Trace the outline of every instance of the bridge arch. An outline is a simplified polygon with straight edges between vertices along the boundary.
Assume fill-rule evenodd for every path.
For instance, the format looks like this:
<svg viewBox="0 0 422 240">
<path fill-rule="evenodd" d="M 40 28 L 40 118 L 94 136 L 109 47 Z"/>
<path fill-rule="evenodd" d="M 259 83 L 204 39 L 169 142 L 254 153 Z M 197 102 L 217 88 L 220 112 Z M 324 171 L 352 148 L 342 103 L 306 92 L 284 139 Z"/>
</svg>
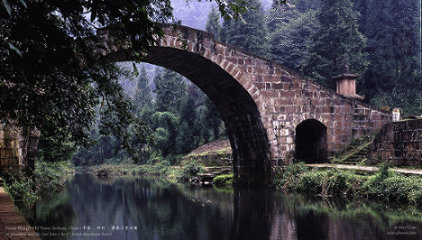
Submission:
<svg viewBox="0 0 422 240">
<path fill-rule="evenodd" d="M 235 181 L 242 184 L 265 184 L 272 180 L 272 167 L 293 163 L 297 157 L 306 157 L 300 148 L 296 150 L 296 141 L 302 141 L 296 135 L 296 121 L 304 121 L 298 130 L 300 134 L 302 127 L 313 126 L 317 129 L 324 129 L 314 121 L 324 124 L 326 135 L 319 133 L 319 139 L 326 138 L 326 153 L 317 154 L 321 161 L 343 149 L 354 139 L 366 135 L 379 129 L 392 118 L 390 113 L 376 109 L 359 101 L 341 95 L 332 90 L 306 79 L 285 67 L 215 40 L 211 34 L 183 26 L 163 26 L 164 35 L 150 50 L 145 62 L 165 67 L 175 71 L 191 80 L 214 102 L 223 117 L 233 150 Z M 128 61 L 133 60 L 127 45 L 116 46 L 116 41 L 107 38 L 106 33 L 101 44 L 101 54 L 115 61 Z M 314 119 L 308 123 L 305 119 Z"/>
<path fill-rule="evenodd" d="M 327 128 L 324 124 L 319 121 L 315 119 L 306 119 L 296 126 L 295 133 L 295 161 L 302 161 L 306 163 L 319 163 L 327 161 L 327 152 L 328 148 L 327 139 Z"/>
<path fill-rule="evenodd" d="M 270 146 L 260 111 L 257 106 L 258 90 L 243 74 L 244 70 L 233 64 L 224 57 L 231 49 L 214 40 L 212 34 L 187 28 L 181 28 L 181 33 L 170 30 L 165 31 L 165 37 L 161 39 L 159 44 L 150 47 L 148 55 L 144 62 L 170 69 L 189 79 L 203 91 L 217 107 L 224 121 L 230 141 L 233 153 L 234 181 L 242 185 L 259 184 L 268 184 L 272 178 Z M 127 49 L 121 48 L 108 54 L 111 59 L 117 62 L 134 60 Z M 235 57 L 236 52 L 232 51 L 231 56 Z"/>
</svg>

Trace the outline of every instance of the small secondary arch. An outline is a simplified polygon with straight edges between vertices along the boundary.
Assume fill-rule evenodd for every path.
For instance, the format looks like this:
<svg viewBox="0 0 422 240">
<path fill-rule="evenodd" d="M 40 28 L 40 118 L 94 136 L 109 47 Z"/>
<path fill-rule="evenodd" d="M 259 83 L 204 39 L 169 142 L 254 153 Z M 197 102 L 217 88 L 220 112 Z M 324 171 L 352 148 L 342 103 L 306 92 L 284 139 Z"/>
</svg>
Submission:
<svg viewBox="0 0 422 240">
<path fill-rule="evenodd" d="M 295 144 L 295 158 L 296 162 L 315 163 L 327 162 L 327 127 L 319 121 L 314 119 L 307 119 L 297 125 L 296 129 Z"/>
</svg>

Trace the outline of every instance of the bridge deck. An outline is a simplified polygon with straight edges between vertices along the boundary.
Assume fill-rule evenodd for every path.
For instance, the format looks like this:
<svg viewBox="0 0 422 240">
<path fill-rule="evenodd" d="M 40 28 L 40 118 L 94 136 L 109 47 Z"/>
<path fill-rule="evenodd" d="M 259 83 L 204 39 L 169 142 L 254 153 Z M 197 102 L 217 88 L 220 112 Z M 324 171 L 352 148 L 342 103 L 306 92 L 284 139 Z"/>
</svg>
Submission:
<svg viewBox="0 0 422 240">
<path fill-rule="evenodd" d="M 16 240 L 20 239 L 31 240 L 38 240 L 40 239 L 38 235 L 29 224 L 22 215 L 16 208 L 13 202 L 6 192 L 5 192 L 3 187 L 0 187 L 0 240 Z"/>
</svg>

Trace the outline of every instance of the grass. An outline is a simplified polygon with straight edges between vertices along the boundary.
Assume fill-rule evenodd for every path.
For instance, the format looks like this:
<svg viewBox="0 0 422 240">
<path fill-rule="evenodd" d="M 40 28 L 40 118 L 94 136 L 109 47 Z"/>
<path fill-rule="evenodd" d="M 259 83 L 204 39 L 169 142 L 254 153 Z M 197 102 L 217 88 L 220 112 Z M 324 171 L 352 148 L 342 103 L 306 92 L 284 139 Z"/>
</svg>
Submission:
<svg viewBox="0 0 422 240">
<path fill-rule="evenodd" d="M 202 165 L 207 166 L 218 166 L 231 165 L 227 163 L 232 161 L 232 157 L 231 148 L 224 148 L 226 149 L 222 149 L 213 151 L 209 151 L 203 152 L 199 154 L 189 154 L 183 157 L 181 162 L 181 166 L 184 166 L 189 164 L 193 162 L 201 162 Z"/>
<path fill-rule="evenodd" d="M 301 164 L 288 165 L 284 170 L 279 171 L 276 175 L 275 183 L 277 187 L 287 191 L 291 191 L 314 195 L 329 196 L 347 196 L 353 199 L 357 199 L 372 200 L 387 203 L 404 204 L 422 207 L 422 178 L 415 176 L 407 176 L 397 173 L 392 172 L 386 164 L 382 165 L 377 172 L 370 174 L 363 174 L 359 172 L 350 170 L 326 169 L 311 169 Z"/>
<path fill-rule="evenodd" d="M 222 155 L 231 154 L 232 152 L 231 146 L 226 148 L 218 150 L 210 151 L 203 152 L 199 154 L 196 154 L 192 153 L 185 156 L 186 157 L 195 157 L 199 156 L 216 155 Z"/>
<path fill-rule="evenodd" d="M 227 175 L 222 175 L 216 176 L 213 180 L 213 186 L 215 186 L 219 188 L 227 186 L 231 186 L 233 183 L 233 174 L 229 174 Z"/>
</svg>

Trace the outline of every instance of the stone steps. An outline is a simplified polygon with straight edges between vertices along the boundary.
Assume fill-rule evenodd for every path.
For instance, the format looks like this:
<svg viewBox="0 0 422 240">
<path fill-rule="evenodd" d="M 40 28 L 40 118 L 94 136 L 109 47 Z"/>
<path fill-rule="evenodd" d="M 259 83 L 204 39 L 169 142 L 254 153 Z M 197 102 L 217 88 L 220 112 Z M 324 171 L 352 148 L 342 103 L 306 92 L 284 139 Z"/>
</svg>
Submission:
<svg viewBox="0 0 422 240">
<path fill-rule="evenodd" d="M 366 160 L 369 152 L 369 145 L 361 149 L 354 154 L 352 155 L 343 162 L 345 164 L 349 164 L 356 165 Z"/>
<path fill-rule="evenodd" d="M 374 139 L 374 137 L 366 137 L 366 139 L 359 142 L 359 144 L 352 144 L 348 147 L 347 147 L 345 151 L 332 162 L 337 163 L 352 165 L 357 165 L 361 163 L 366 161 L 370 150 L 369 148 Z"/>
</svg>

